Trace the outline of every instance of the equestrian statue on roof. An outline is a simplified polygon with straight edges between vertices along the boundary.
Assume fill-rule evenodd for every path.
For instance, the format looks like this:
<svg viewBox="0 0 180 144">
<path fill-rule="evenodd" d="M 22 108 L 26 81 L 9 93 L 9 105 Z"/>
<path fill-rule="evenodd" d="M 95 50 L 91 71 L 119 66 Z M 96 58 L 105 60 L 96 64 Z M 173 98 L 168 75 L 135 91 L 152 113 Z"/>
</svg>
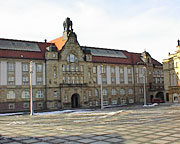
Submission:
<svg viewBox="0 0 180 144">
<path fill-rule="evenodd" d="M 73 26 L 73 24 L 69 17 L 67 17 L 63 23 L 64 31 L 66 31 L 68 33 L 72 31 L 73 31 L 72 24 Z"/>
</svg>

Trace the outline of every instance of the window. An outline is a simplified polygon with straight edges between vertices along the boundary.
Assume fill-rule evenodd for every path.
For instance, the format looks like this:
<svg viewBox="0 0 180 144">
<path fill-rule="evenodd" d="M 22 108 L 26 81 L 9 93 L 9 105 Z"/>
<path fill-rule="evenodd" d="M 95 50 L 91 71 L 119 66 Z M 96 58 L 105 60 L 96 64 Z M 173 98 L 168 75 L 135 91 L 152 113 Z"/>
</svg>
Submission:
<svg viewBox="0 0 180 144">
<path fill-rule="evenodd" d="M 115 68 L 113 67 L 111 67 L 111 73 L 115 74 L 113 73 L 115 73 Z"/>
<path fill-rule="evenodd" d="M 29 78 L 26 76 L 22 78 L 23 82 L 23 85 L 28 85 L 29 83 Z"/>
<path fill-rule="evenodd" d="M 56 91 L 54 91 L 53 95 L 55 96 L 53 97 L 58 97 L 58 92 Z"/>
<path fill-rule="evenodd" d="M 96 102 L 96 106 L 99 106 L 99 102 L 97 100 Z"/>
<path fill-rule="evenodd" d="M 67 69 L 65 69 L 69 72 L 71 68 L 71 66 L 69 65 L 67 65 Z"/>
<path fill-rule="evenodd" d="M 62 78 L 63 83 L 66 83 L 66 77 L 63 76 L 63 80 Z"/>
<path fill-rule="evenodd" d="M 68 101 L 68 96 L 65 96 L 64 99 L 65 99 L 65 103 L 69 102 Z"/>
<path fill-rule="evenodd" d="M 115 100 L 112 100 L 112 105 L 117 105 L 117 100 L 113 99 Z"/>
<path fill-rule="evenodd" d="M 78 85 L 79 81 L 79 77 L 76 77 L 76 82 Z"/>
<path fill-rule="evenodd" d="M 82 64 L 80 68 L 81 72 L 85 71 L 84 70 L 84 66 Z"/>
<path fill-rule="evenodd" d="M 74 72 L 75 70 L 75 65 L 73 65 L 75 64 L 71 65 L 71 71 Z"/>
<path fill-rule="evenodd" d="M 13 63 L 8 63 L 8 71 L 14 71 L 15 69 L 15 64 Z"/>
<path fill-rule="evenodd" d="M 77 60 L 76 56 L 74 54 L 70 54 L 67 58 L 67 61 L 70 62 L 76 62 Z"/>
<path fill-rule="evenodd" d="M 96 83 L 97 83 L 97 78 L 95 77 L 93 77 L 93 82 Z"/>
<path fill-rule="evenodd" d="M 111 81 L 113 84 L 117 81 L 115 81 L 115 77 L 111 77 Z"/>
<path fill-rule="evenodd" d="M 15 109 L 15 105 L 16 104 L 13 103 L 9 104 L 9 109 Z"/>
<path fill-rule="evenodd" d="M 39 72 L 42 72 L 42 64 L 37 64 L 37 70 L 35 71 Z"/>
<path fill-rule="evenodd" d="M 103 89 L 102 93 L 104 94 L 102 95 L 107 95 L 107 89 Z"/>
<path fill-rule="evenodd" d="M 130 68 L 128 68 L 128 74 L 132 74 L 132 69 Z"/>
<path fill-rule="evenodd" d="M 125 95 L 125 90 L 124 89 L 120 89 L 120 93 L 121 95 Z"/>
<path fill-rule="evenodd" d="M 38 102 L 37 104 L 37 108 L 43 108 L 43 103 L 42 102 Z"/>
<path fill-rule="evenodd" d="M 40 84 L 42 83 L 42 77 L 37 77 L 37 83 Z"/>
<path fill-rule="evenodd" d="M 28 90 L 24 90 L 22 93 L 22 98 L 30 98 L 30 94 Z"/>
<path fill-rule="evenodd" d="M 28 72 L 29 70 L 29 64 L 25 63 L 22 64 L 23 72 Z"/>
<path fill-rule="evenodd" d="M 102 66 L 101 69 L 102 67 L 101 71 L 102 73 L 106 73 L 106 66 Z"/>
<path fill-rule="evenodd" d="M 89 90 L 89 96 L 92 96 L 92 92 L 93 91 Z"/>
<path fill-rule="evenodd" d="M 134 103 L 134 99 L 133 98 L 129 98 L 129 103 Z"/>
<path fill-rule="evenodd" d="M 120 77 L 120 83 L 124 83 L 124 77 Z"/>
<path fill-rule="evenodd" d="M 28 107 L 29 109 L 29 103 L 23 103 L 23 108 L 27 109 Z"/>
<path fill-rule="evenodd" d="M 75 84 L 75 77 L 72 77 L 72 84 Z"/>
<path fill-rule="evenodd" d="M 36 98 L 43 98 L 44 96 L 42 91 L 40 90 L 39 89 L 36 93 Z"/>
<path fill-rule="evenodd" d="M 76 66 L 76 72 L 80 71 L 79 70 L 79 66 Z"/>
<path fill-rule="evenodd" d="M 56 58 L 56 54 L 54 52 L 52 56 L 54 58 Z"/>
<path fill-rule="evenodd" d="M 116 95 L 116 89 L 112 89 L 111 91 L 111 95 Z"/>
<path fill-rule="evenodd" d="M 93 105 L 92 101 L 89 102 L 90 107 L 94 106 Z"/>
<path fill-rule="evenodd" d="M 132 83 L 132 77 L 128 77 L 128 83 Z"/>
<path fill-rule="evenodd" d="M 70 84 L 70 77 L 67 77 L 67 83 Z"/>
<path fill-rule="evenodd" d="M 121 98 L 121 104 L 126 104 L 126 98 Z"/>
<path fill-rule="evenodd" d="M 95 65 L 93 68 L 93 73 L 97 73 L 97 67 Z"/>
<path fill-rule="evenodd" d="M 7 94 L 7 99 L 15 99 L 15 95 L 14 91 L 9 91 Z"/>
<path fill-rule="evenodd" d="M 98 96 L 98 91 L 99 90 L 95 89 L 95 96 Z"/>
<path fill-rule="evenodd" d="M 56 78 L 57 78 L 57 67 L 55 65 L 53 68 L 54 72 L 53 70 L 53 77 Z"/>
<path fill-rule="evenodd" d="M 128 92 L 128 94 L 133 94 L 133 90 L 131 89 L 129 89 Z"/>
<path fill-rule="evenodd" d="M 8 79 L 8 84 L 10 85 L 14 85 L 15 84 L 14 80 L 15 80 L 14 76 L 9 76 Z"/>
<path fill-rule="evenodd" d="M 139 88 L 139 94 L 143 94 L 144 93 L 144 89 L 143 88 Z"/>
<path fill-rule="evenodd" d="M 102 80 L 103 83 L 107 83 L 107 78 L 105 77 L 103 77 Z"/>
<path fill-rule="evenodd" d="M 88 72 L 88 79 L 91 79 L 91 74 L 92 73 Z"/>
<path fill-rule="evenodd" d="M 66 67 L 63 63 L 62 67 L 62 71 L 65 72 L 66 71 Z"/>
<path fill-rule="evenodd" d="M 84 84 L 84 78 L 82 76 L 80 81 L 82 85 L 83 82 Z"/>
<path fill-rule="evenodd" d="M 122 68 L 120 68 L 120 74 L 123 74 L 124 73 L 124 69 Z"/>
<path fill-rule="evenodd" d="M 87 100 L 86 101 L 86 96 L 83 96 L 83 101 L 86 102 Z"/>
<path fill-rule="evenodd" d="M 108 101 L 103 101 L 103 105 L 106 106 L 108 105 Z"/>
</svg>

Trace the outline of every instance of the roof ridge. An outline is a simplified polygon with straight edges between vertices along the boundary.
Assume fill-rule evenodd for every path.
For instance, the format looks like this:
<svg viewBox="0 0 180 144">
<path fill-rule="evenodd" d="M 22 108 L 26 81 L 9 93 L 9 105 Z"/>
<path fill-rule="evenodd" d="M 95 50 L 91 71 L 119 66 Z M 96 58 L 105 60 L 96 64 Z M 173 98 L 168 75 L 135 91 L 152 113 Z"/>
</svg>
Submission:
<svg viewBox="0 0 180 144">
<path fill-rule="evenodd" d="M 35 41 L 23 40 L 13 39 L 1 38 L 0 39 L 1 40 L 14 41 L 22 42 L 26 42 L 37 43 L 49 43 L 47 42 L 43 42 Z"/>
</svg>

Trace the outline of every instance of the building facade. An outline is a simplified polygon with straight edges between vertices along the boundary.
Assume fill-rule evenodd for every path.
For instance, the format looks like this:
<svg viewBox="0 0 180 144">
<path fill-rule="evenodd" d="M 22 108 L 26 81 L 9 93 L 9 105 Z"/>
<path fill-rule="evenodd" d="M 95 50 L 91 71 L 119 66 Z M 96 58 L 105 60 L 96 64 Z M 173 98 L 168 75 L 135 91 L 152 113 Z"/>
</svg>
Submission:
<svg viewBox="0 0 180 144">
<path fill-rule="evenodd" d="M 165 93 L 165 98 L 166 102 L 171 102 L 176 103 L 180 102 L 180 79 L 179 81 L 180 75 L 180 42 L 178 39 L 178 43 L 176 52 L 174 54 L 170 54 L 169 52 L 168 59 L 164 59 L 163 62 L 164 77 L 165 77 L 164 81 Z"/>
<path fill-rule="evenodd" d="M 117 105 L 139 103 L 144 103 L 144 91 L 146 94 L 146 99 L 149 104 L 153 98 L 159 98 L 164 100 L 164 81 L 163 68 L 162 64 L 152 58 L 148 52 L 136 53 L 129 52 L 125 50 L 119 50 L 81 46 L 77 40 L 77 36 L 72 28 L 72 22 L 68 17 L 63 24 L 64 28 L 63 36 L 49 42 L 38 42 L 4 39 L 0 39 L 0 112 L 13 111 L 29 111 L 30 93 L 30 77 L 29 73 L 30 69 L 30 62 L 32 62 L 33 71 L 32 75 L 33 95 L 34 106 L 35 110 L 52 110 L 73 108 L 100 107 L 101 103 L 101 83 L 102 85 L 102 90 L 104 105 Z M 144 79 L 145 81 L 145 90 L 144 87 Z"/>
</svg>

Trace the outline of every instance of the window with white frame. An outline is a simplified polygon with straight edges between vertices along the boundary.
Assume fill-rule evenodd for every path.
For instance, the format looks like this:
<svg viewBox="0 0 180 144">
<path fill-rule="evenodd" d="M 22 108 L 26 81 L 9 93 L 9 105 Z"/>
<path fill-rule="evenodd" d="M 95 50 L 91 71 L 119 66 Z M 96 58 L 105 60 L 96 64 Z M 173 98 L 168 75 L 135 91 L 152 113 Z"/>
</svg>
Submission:
<svg viewBox="0 0 180 144">
<path fill-rule="evenodd" d="M 14 85 L 15 83 L 15 77 L 13 76 L 9 76 L 8 79 L 8 84 L 10 85 Z"/>
<path fill-rule="evenodd" d="M 128 73 L 128 74 L 132 74 L 132 69 L 130 68 L 127 69 Z"/>
<path fill-rule="evenodd" d="M 62 64 L 62 71 L 65 72 L 66 70 L 66 65 L 64 64 Z"/>
<path fill-rule="evenodd" d="M 116 95 L 116 89 L 112 89 L 111 91 L 111 95 Z"/>
<path fill-rule="evenodd" d="M 23 72 L 28 72 L 29 70 L 29 64 L 27 63 L 23 63 L 22 66 Z"/>
<path fill-rule="evenodd" d="M 37 77 L 37 83 L 40 84 L 42 83 L 42 77 Z"/>
<path fill-rule="evenodd" d="M 67 61 L 70 62 L 76 62 L 77 61 L 77 57 L 73 54 L 69 54 L 71 55 L 67 56 Z"/>
<path fill-rule="evenodd" d="M 128 83 L 132 83 L 132 77 L 128 77 Z"/>
<path fill-rule="evenodd" d="M 106 71 L 106 66 L 102 65 L 104 66 L 101 66 L 101 71 L 102 73 L 106 73 L 107 69 Z"/>
<path fill-rule="evenodd" d="M 44 96 L 43 92 L 41 90 L 37 90 L 36 94 L 36 98 L 43 98 Z"/>
<path fill-rule="evenodd" d="M 88 79 L 91 79 L 91 74 L 92 73 L 88 72 Z"/>
<path fill-rule="evenodd" d="M 118 69 L 120 70 L 120 74 L 123 74 L 124 73 L 124 69 L 122 68 Z"/>
<path fill-rule="evenodd" d="M 76 83 L 79 84 L 79 77 L 76 77 Z"/>
<path fill-rule="evenodd" d="M 15 103 L 10 103 L 9 105 L 9 109 L 15 109 Z"/>
<path fill-rule="evenodd" d="M 36 66 L 37 70 L 35 71 L 39 72 L 42 72 L 42 64 L 37 64 Z"/>
<path fill-rule="evenodd" d="M 93 102 L 91 100 L 89 103 L 90 108 L 91 107 L 93 106 Z"/>
<path fill-rule="evenodd" d="M 80 71 L 79 70 L 79 66 L 77 64 L 76 66 L 76 72 Z"/>
<path fill-rule="evenodd" d="M 66 83 L 66 77 L 64 75 L 62 81 L 64 83 Z"/>
<path fill-rule="evenodd" d="M 58 97 L 58 92 L 56 91 L 54 91 L 53 95 L 55 96 L 53 97 Z"/>
<path fill-rule="evenodd" d="M 9 91 L 7 94 L 7 99 L 15 99 L 16 96 L 15 95 L 14 91 Z"/>
<path fill-rule="evenodd" d="M 13 63 L 8 63 L 8 71 L 14 71 L 15 69 L 15 64 Z"/>
<path fill-rule="evenodd" d="M 102 95 L 107 95 L 107 89 L 103 89 L 102 93 L 104 94 Z"/>
<path fill-rule="evenodd" d="M 120 77 L 120 83 L 124 83 L 124 77 Z"/>
<path fill-rule="evenodd" d="M 93 77 L 93 82 L 96 83 L 97 83 L 97 77 Z"/>
<path fill-rule="evenodd" d="M 98 91 L 99 90 L 95 89 L 95 96 L 98 96 Z"/>
<path fill-rule="evenodd" d="M 23 76 L 22 81 L 23 79 L 23 85 L 25 85 L 29 84 L 29 80 L 28 76 Z"/>
<path fill-rule="evenodd" d="M 87 101 L 86 96 L 83 96 L 83 101 L 86 102 Z"/>
<path fill-rule="evenodd" d="M 125 91 L 122 87 L 120 90 L 120 95 L 125 95 Z"/>
<path fill-rule="evenodd" d="M 130 88 L 128 91 L 128 95 L 129 93 L 130 95 L 133 94 L 133 89 Z"/>
<path fill-rule="evenodd" d="M 70 77 L 67 77 L 67 83 L 70 84 Z"/>
<path fill-rule="evenodd" d="M 90 89 L 88 93 L 89 93 L 89 96 L 92 96 L 92 91 Z"/>
<path fill-rule="evenodd" d="M 112 100 L 112 105 L 117 105 L 117 100 L 115 99 Z"/>
<path fill-rule="evenodd" d="M 111 67 L 111 73 L 115 74 L 113 73 L 115 73 L 115 68 L 113 67 Z"/>
<path fill-rule="evenodd" d="M 71 66 L 71 71 L 74 72 L 75 70 L 75 65 L 73 63 Z"/>
<path fill-rule="evenodd" d="M 22 98 L 30 98 L 30 94 L 28 90 L 24 90 L 22 93 Z"/>
<path fill-rule="evenodd" d="M 82 79 L 80 81 L 82 85 L 84 82 L 84 78 L 83 77 L 79 77 Z"/>
<path fill-rule="evenodd" d="M 72 84 L 75 84 L 75 77 L 73 75 L 72 80 Z"/>
<path fill-rule="evenodd" d="M 97 67 L 95 65 L 93 68 L 93 73 L 97 73 Z"/>
<path fill-rule="evenodd" d="M 97 100 L 96 102 L 96 106 L 99 106 L 99 102 Z"/>
<path fill-rule="evenodd" d="M 111 77 L 111 82 L 113 85 L 116 81 L 115 77 Z"/>
<path fill-rule="evenodd" d="M 67 65 L 66 70 L 69 72 L 71 68 L 71 66 L 69 65 Z"/>
<path fill-rule="evenodd" d="M 108 78 L 104 77 L 103 76 L 102 81 L 105 85 L 107 83 L 107 79 Z"/>
<path fill-rule="evenodd" d="M 57 67 L 55 65 L 53 68 L 53 77 L 56 78 L 57 78 Z"/>
<path fill-rule="evenodd" d="M 84 70 L 84 66 L 82 64 L 80 67 L 81 72 L 85 71 Z"/>
<path fill-rule="evenodd" d="M 68 96 L 65 96 L 64 99 L 65 103 L 68 103 Z"/>
</svg>

